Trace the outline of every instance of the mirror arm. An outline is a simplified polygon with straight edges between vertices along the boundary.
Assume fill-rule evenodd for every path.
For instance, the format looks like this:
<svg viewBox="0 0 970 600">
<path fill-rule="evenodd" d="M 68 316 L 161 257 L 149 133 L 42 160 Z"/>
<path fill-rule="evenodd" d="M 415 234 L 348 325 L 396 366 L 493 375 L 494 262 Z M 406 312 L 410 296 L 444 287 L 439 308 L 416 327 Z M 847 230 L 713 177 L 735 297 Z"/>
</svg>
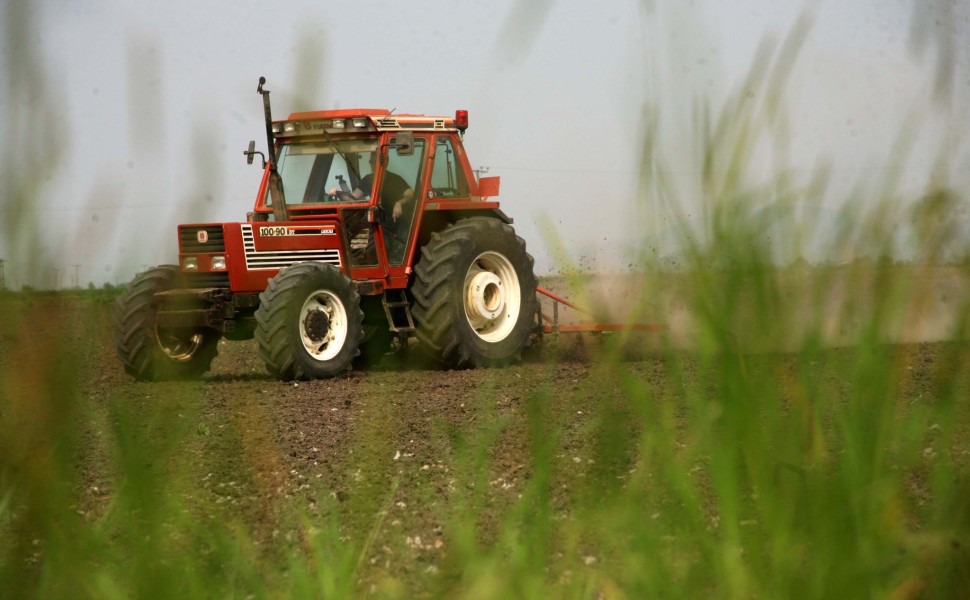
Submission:
<svg viewBox="0 0 970 600">
<path fill-rule="evenodd" d="M 252 164 L 253 159 L 254 155 L 260 155 L 262 164 L 262 168 L 265 169 L 267 163 L 265 154 L 261 151 L 250 150 L 243 153 L 247 158 L 247 164 Z"/>
</svg>

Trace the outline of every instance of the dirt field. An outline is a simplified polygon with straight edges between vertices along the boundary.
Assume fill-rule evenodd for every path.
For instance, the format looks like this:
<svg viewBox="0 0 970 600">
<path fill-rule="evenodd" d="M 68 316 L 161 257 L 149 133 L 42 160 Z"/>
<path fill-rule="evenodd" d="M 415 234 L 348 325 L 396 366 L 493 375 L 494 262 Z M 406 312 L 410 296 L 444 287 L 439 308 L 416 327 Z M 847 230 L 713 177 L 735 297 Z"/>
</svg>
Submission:
<svg viewBox="0 0 970 600">
<path fill-rule="evenodd" d="M 389 488 L 396 478 L 402 480 L 392 503 L 409 502 L 407 479 L 416 476 L 440 478 L 444 489 L 455 466 L 449 431 L 473 431 L 482 413 L 508 415 L 516 424 L 508 428 L 494 458 L 496 479 L 488 484 L 513 493 L 522 476 L 523 398 L 541 391 L 564 402 L 551 405 L 557 421 L 563 412 L 576 414 L 577 429 L 582 427 L 583 390 L 598 394 L 611 390 L 589 389 L 595 365 L 590 359 L 604 344 L 597 336 L 572 336 L 558 345 L 529 350 L 521 364 L 501 369 L 456 371 L 412 366 L 409 356 L 389 355 L 373 369 L 351 372 L 337 379 L 302 382 L 281 382 L 266 374 L 255 341 L 221 342 L 212 370 L 200 382 L 137 382 L 123 373 L 111 340 L 112 304 L 51 298 L 33 300 L 25 311 L 19 332 L 8 332 L 0 349 L 0 363 L 10 389 L 19 383 L 25 387 L 16 396 L 30 395 L 30 388 L 46 385 L 34 379 L 27 363 L 44 360 L 54 345 L 70 348 L 61 358 L 67 365 L 77 360 L 81 379 L 78 392 L 97 409 L 112 399 L 129 398 L 134 413 L 153 414 L 152 406 L 178 412 L 177 419 L 192 419 L 191 427 L 202 444 L 193 449 L 213 472 L 207 473 L 214 496 L 227 486 L 232 505 L 262 510 L 277 496 L 300 494 L 313 479 L 340 501 L 348 500 L 348 480 L 372 479 L 374 487 Z M 92 510 L 110 496 L 111 482 L 96 468 L 88 469 L 86 486 Z M 649 379 L 658 358 L 630 364 Z M 33 347 L 34 356 L 12 355 L 8 349 Z M 417 535 L 434 543 L 433 525 Z M 146 423 L 146 436 L 163 435 Z M 308 506 L 319 502 L 308 495 Z M 229 463 L 219 463 L 220 453 Z"/>
<path fill-rule="evenodd" d="M 439 590 L 449 585 L 447 574 L 461 572 L 453 540 L 444 535 L 455 503 L 471 501 L 479 537 L 493 540 L 505 512 L 517 501 L 529 479 L 537 409 L 543 421 L 562 425 L 552 443 L 552 505 L 568 515 L 574 481 L 603 476 L 604 467 L 621 473 L 625 467 L 597 462 L 605 450 L 595 434 L 605 406 L 636 435 L 642 426 L 624 405 L 620 381 L 596 359 L 606 350 L 596 338 L 577 338 L 555 350 L 531 353 L 521 365 L 495 370 L 446 371 L 408 368 L 390 356 L 381 367 L 331 380 L 294 383 L 275 381 L 265 373 L 253 342 L 223 342 L 212 372 L 199 382 L 139 383 L 123 375 L 111 342 L 111 306 L 108 302 L 40 296 L 10 309 L 0 337 L 0 371 L 8 406 L 26 405 L 52 392 L 51 374 L 30 367 L 42 363 L 79 364 L 76 392 L 92 410 L 76 425 L 84 441 L 78 461 L 77 511 L 87 519 L 97 519 L 110 506 L 117 489 L 111 458 L 124 443 L 147 448 L 193 492 L 185 499 L 198 520 L 238 520 L 251 526 L 254 545 L 268 549 L 297 543 L 304 530 L 300 518 L 335 524 L 348 542 L 362 545 L 361 585 L 374 590 L 388 580 L 427 592 L 423 579 L 434 577 Z M 970 348 L 967 344 L 925 343 L 894 347 L 895 363 L 906 380 L 901 388 L 911 398 L 932 397 L 941 381 L 951 380 L 966 366 Z M 624 363 L 624 369 L 660 397 L 669 383 L 663 357 L 647 351 Z M 109 442 L 113 425 L 126 416 L 129 428 L 118 442 Z M 581 553 L 564 559 L 583 568 L 603 558 Z M 52 441 L 25 433 L 24 446 L 41 446 Z M 851 350 L 833 350 L 826 359 L 839 364 Z M 18 453 L 17 440 L 0 442 L 0 451 Z M 178 449 L 166 445 L 172 431 L 180 432 Z M 773 370 L 795 359 L 772 357 Z M 2 416 L 16 427 L 16 408 Z M 681 359 L 690 378 L 692 358 Z M 762 358 L 754 356 L 749 366 L 756 370 Z"/>
<path fill-rule="evenodd" d="M 53 395 L 72 396 L 72 389 L 55 388 L 56 362 L 67 369 L 91 414 L 77 415 L 83 450 L 77 460 L 77 511 L 87 519 L 98 519 L 110 507 L 116 492 L 114 456 L 126 443 L 148 448 L 172 475 L 196 491 L 188 501 L 201 519 L 241 521 L 251 528 L 256 546 L 290 545 L 301 536 L 300 513 L 329 522 L 334 518 L 351 543 L 359 531 L 374 531 L 367 545 L 366 581 L 380 582 L 387 577 L 424 577 L 442 570 L 447 554 L 442 507 L 477 485 L 482 495 L 474 513 L 486 538 L 506 509 L 518 498 L 530 473 L 525 399 L 538 393 L 553 401 L 543 407 L 548 421 L 569 423 L 566 436 L 560 439 L 555 461 L 570 473 L 583 473 L 592 463 L 592 445 L 584 433 L 594 412 L 591 397 L 619 391 L 602 389 L 592 375 L 596 367 L 587 358 L 599 342 L 583 338 L 557 351 L 558 360 L 534 350 L 522 364 L 503 369 L 450 371 L 407 368 L 408 359 L 389 356 L 376 368 L 330 380 L 289 383 L 270 378 L 259 359 L 255 342 L 222 342 L 211 372 L 199 382 L 141 383 L 123 374 L 111 340 L 112 308 L 111 302 L 41 295 L 22 302 L 18 299 L 6 303 L 9 318 L 0 332 L 0 373 L 10 405 L 36 409 Z M 0 450 L 14 455 L 56 443 L 40 431 L 23 431 L 24 439 L 0 441 Z M 648 380 L 655 366 L 649 361 L 634 365 Z M 479 482 L 472 468 L 486 462 L 488 477 Z M 16 408 L 2 416 L 16 430 Z M 171 449 L 167 439 L 188 440 L 186 445 Z M 128 432 L 111 431 L 119 420 L 127 424 Z M 45 363 L 51 371 L 30 368 Z"/>
</svg>

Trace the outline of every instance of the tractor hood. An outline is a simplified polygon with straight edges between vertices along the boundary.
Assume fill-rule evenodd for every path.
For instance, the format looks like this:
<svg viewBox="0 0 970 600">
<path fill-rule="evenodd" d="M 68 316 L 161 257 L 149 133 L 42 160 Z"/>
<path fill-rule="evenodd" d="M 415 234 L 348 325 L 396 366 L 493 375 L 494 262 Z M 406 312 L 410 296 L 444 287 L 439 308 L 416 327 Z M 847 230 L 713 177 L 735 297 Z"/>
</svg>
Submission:
<svg viewBox="0 0 970 600">
<path fill-rule="evenodd" d="M 265 289 L 267 280 L 281 269 L 300 262 L 310 261 L 331 264 L 346 271 L 343 243 L 339 234 L 341 229 L 337 218 L 315 220 L 312 224 L 299 222 L 213 223 L 181 225 L 179 229 L 179 249 L 180 265 L 189 287 L 229 287 L 235 292 L 258 292 Z"/>
</svg>

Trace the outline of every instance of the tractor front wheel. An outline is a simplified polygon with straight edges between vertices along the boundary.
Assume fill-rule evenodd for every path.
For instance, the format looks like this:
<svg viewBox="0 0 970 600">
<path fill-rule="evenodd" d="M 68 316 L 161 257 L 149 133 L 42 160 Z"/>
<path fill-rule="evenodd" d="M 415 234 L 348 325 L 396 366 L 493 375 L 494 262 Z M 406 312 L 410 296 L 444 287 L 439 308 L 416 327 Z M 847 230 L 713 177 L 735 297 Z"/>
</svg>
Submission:
<svg viewBox="0 0 970 600">
<path fill-rule="evenodd" d="M 116 305 L 116 349 L 126 372 L 137 379 L 145 381 L 196 378 L 209 370 L 218 350 L 219 334 L 213 331 L 171 330 L 159 328 L 157 324 L 157 315 L 160 304 L 155 294 L 179 287 L 181 275 L 178 267 L 174 265 L 163 265 L 149 270 L 136 276 L 118 299 Z"/>
<path fill-rule="evenodd" d="M 414 299 L 413 313 L 421 346 L 443 365 L 456 368 L 501 366 L 519 359 L 528 339 L 536 310 L 536 281 L 533 271 L 533 259 L 526 251 L 524 241 L 516 235 L 512 227 L 492 218 L 476 217 L 459 221 L 434 236 L 422 249 L 421 259 L 415 269 L 416 276 L 412 290 Z"/>
<path fill-rule="evenodd" d="M 350 280 L 338 269 L 331 265 L 307 262 L 297 264 L 282 270 L 270 280 L 268 286 L 260 295 L 260 305 L 255 314 L 257 325 L 255 336 L 258 342 L 260 354 L 271 374 L 285 380 L 306 380 L 333 377 L 349 369 L 358 352 L 362 337 L 362 325 L 363 313 L 360 307 L 360 296 Z"/>
</svg>

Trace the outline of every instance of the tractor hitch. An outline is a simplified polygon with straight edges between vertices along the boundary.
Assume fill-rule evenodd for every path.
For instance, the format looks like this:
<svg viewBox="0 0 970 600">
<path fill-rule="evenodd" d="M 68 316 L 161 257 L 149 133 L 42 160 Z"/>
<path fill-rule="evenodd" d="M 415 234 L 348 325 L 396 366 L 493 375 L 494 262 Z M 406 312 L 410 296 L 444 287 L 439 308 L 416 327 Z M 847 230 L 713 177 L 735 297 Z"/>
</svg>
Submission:
<svg viewBox="0 0 970 600">
<path fill-rule="evenodd" d="M 542 303 L 537 301 L 537 328 L 544 334 L 588 332 L 596 333 L 622 331 L 660 331 L 667 330 L 669 326 L 662 324 L 615 324 L 591 323 L 585 322 L 579 323 L 561 324 L 559 316 L 559 305 L 561 304 L 580 313 L 589 315 L 593 312 L 581 307 L 541 287 L 537 287 L 536 291 L 538 295 L 544 296 L 552 300 L 552 317 L 542 312 Z"/>
</svg>

